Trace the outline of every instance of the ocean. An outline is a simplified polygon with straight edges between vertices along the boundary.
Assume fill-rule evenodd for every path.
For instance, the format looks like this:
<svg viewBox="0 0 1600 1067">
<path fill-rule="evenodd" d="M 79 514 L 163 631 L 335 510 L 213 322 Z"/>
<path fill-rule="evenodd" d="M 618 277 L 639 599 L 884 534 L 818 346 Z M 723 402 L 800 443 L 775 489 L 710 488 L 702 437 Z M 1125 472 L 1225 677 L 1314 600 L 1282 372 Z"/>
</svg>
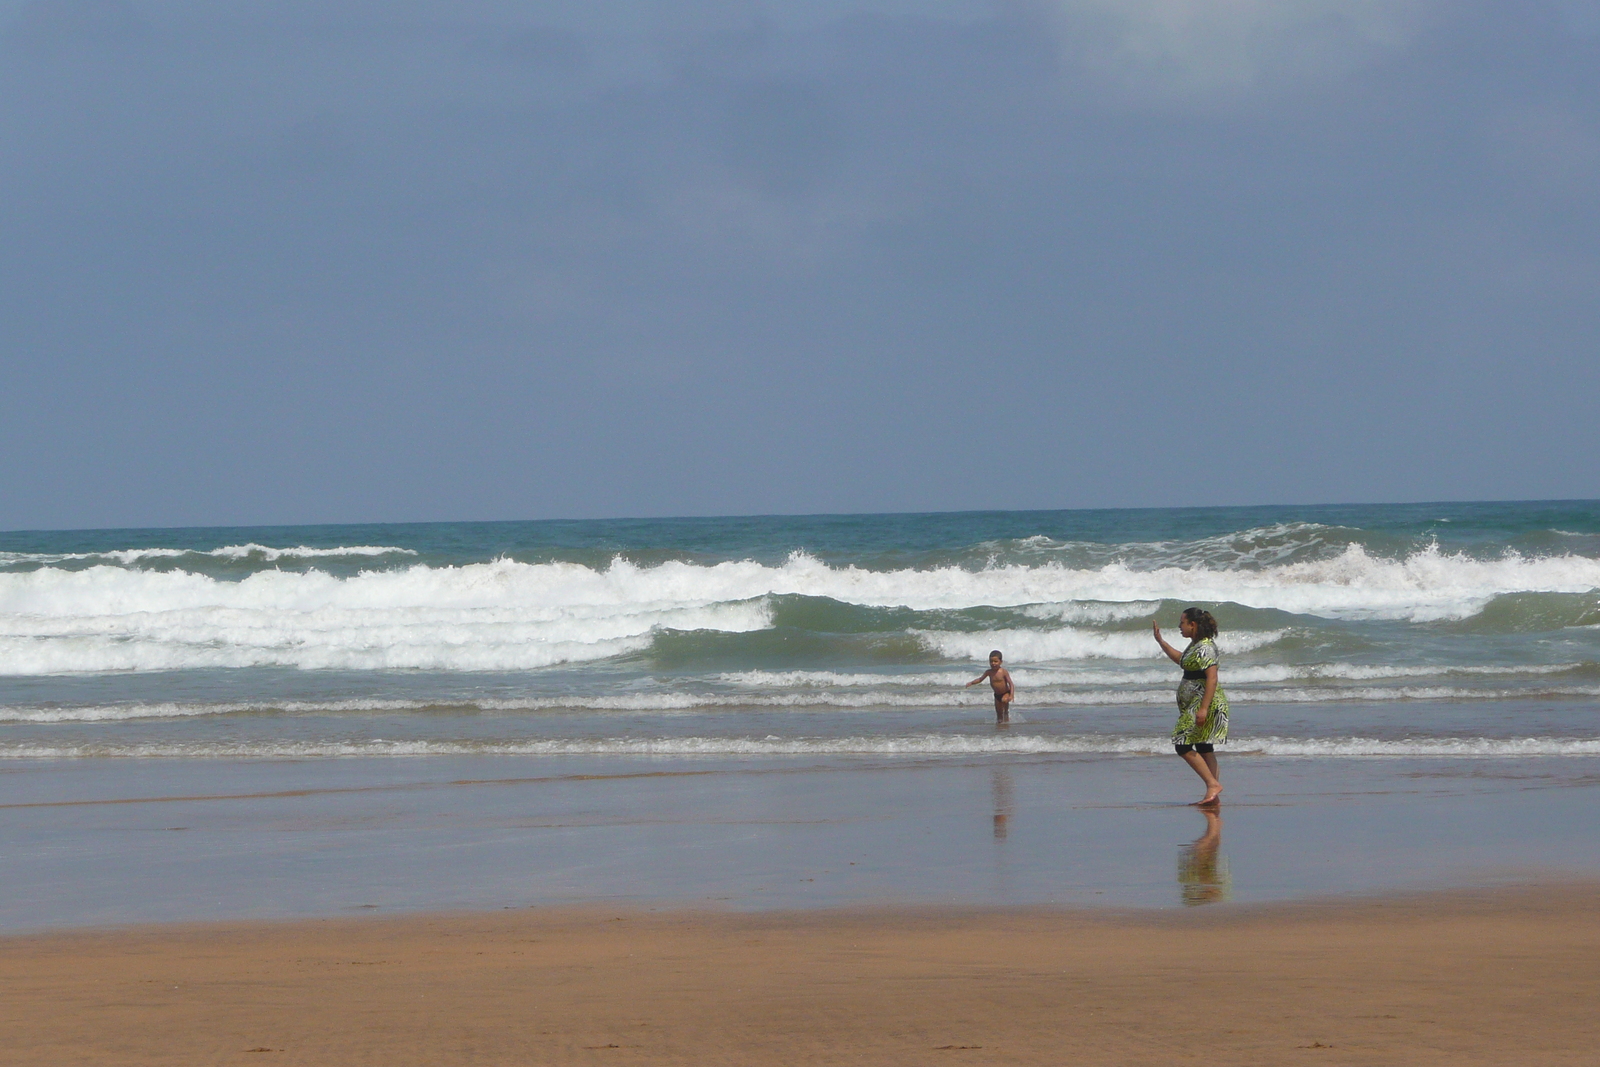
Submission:
<svg viewBox="0 0 1600 1067">
<path fill-rule="evenodd" d="M 1179 906 L 1600 874 L 1592 811 L 1600 790 L 1600 502 L 1553 502 L 45 532 L 0 534 L 0 931 L 121 923 L 613 902 L 751 908 L 913 903 Z M 1194 603 L 1215 613 L 1232 712 L 1221 813 L 1197 813 L 1201 784 L 1169 748 L 1179 674 L 1150 637 L 1153 619 L 1175 640 L 1178 612 Z M 1001 649 L 1018 685 L 1012 725 L 997 727 L 986 687 L 964 688 Z"/>
<path fill-rule="evenodd" d="M 1221 677 L 1235 708 L 1228 753 L 1357 760 L 1381 758 L 1600 756 L 1600 502 L 1577 501 L 69 531 L 0 533 L 0 761 L 423 758 L 442 755 L 617 756 L 660 762 L 722 757 L 931 759 L 1016 753 L 1133 757 L 1167 753 L 1177 675 L 1148 633 L 1153 619 L 1177 642 L 1177 612 L 1198 603 L 1220 620 Z M 996 730 L 986 687 L 965 688 L 1000 648 L 1017 682 L 1016 724 Z"/>
</svg>

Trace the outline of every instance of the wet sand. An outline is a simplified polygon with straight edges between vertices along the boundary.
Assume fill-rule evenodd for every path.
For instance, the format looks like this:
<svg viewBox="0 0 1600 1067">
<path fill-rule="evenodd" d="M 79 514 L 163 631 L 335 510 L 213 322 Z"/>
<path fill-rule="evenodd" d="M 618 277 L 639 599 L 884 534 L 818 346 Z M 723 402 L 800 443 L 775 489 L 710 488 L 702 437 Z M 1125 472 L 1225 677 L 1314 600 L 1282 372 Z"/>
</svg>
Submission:
<svg viewBox="0 0 1600 1067">
<path fill-rule="evenodd" d="M 953 908 L 767 912 L 518 909 L 489 913 L 81 931 L 0 939 L 0 1011 L 7 1064 L 498 1064 L 503 1063 L 816 1064 L 1589 1064 L 1600 1036 L 1600 882 L 1160 912 Z"/>
</svg>

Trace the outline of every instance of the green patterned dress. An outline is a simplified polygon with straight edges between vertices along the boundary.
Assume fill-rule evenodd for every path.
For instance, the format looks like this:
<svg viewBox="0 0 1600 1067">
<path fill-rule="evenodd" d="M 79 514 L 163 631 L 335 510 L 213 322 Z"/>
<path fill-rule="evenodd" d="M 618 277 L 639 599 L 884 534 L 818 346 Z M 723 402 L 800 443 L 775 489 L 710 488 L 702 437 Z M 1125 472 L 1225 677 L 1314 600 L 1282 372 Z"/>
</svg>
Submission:
<svg viewBox="0 0 1600 1067">
<path fill-rule="evenodd" d="M 1205 679 L 1185 677 L 1177 689 L 1178 718 L 1172 737 L 1174 744 L 1223 743 L 1228 735 L 1229 704 L 1219 679 L 1205 723 L 1196 726 L 1195 716 L 1204 697 Z M 1218 652 L 1212 639 L 1206 638 L 1191 642 L 1180 659 L 1180 665 L 1186 673 L 1201 672 L 1218 663 Z"/>
</svg>

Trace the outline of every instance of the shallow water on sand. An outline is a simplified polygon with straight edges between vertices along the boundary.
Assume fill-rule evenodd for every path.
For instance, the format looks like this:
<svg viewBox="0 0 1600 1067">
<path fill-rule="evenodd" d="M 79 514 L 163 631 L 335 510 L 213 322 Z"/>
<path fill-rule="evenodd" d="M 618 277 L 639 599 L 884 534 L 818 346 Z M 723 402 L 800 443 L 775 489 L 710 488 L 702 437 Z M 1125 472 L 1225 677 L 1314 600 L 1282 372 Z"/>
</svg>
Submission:
<svg viewBox="0 0 1600 1067">
<path fill-rule="evenodd" d="M 680 904 L 763 909 L 897 903 L 948 904 L 1179 906 L 1600 874 L 1592 814 L 1600 794 L 1600 758 L 1404 759 L 1227 758 L 1227 802 L 1216 818 L 1185 805 L 1199 784 L 1175 758 L 1043 755 L 933 760 L 768 757 L 695 761 L 641 757 L 452 757 L 304 762 L 118 761 L 114 775 L 87 762 L 11 764 L 4 774 L 9 805 L 0 821 L 0 928 L 10 931 L 87 924 L 597 903 Z"/>
</svg>

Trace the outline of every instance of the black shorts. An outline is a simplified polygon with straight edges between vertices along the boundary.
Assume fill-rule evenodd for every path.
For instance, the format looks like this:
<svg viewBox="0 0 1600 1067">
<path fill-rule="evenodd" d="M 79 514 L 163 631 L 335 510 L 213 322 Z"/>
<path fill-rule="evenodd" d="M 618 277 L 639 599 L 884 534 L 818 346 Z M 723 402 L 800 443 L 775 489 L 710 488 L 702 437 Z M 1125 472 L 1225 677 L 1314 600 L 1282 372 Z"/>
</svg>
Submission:
<svg viewBox="0 0 1600 1067">
<path fill-rule="evenodd" d="M 1185 744 L 1179 744 L 1175 745 L 1176 752 L 1181 756 L 1193 751 L 1202 754 L 1208 754 L 1214 752 L 1214 746 L 1209 743 L 1198 743 L 1193 745 Z"/>
</svg>

